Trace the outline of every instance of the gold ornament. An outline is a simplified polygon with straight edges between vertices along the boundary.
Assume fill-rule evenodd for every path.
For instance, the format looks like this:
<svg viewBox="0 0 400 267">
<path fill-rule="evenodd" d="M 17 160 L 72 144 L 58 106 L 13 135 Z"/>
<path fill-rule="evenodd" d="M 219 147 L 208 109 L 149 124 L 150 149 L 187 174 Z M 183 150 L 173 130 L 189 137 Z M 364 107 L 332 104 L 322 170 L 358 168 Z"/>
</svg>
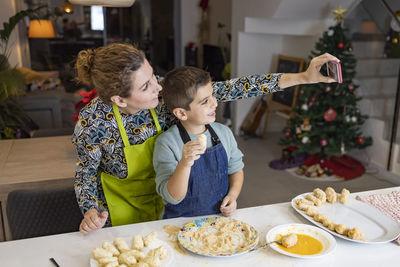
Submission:
<svg viewBox="0 0 400 267">
<path fill-rule="evenodd" d="M 331 10 L 331 11 L 334 15 L 334 19 L 340 23 L 344 18 L 344 14 L 348 13 L 346 9 L 342 9 L 342 8 L 341 4 L 339 4 L 337 9 Z"/>
<path fill-rule="evenodd" d="M 393 38 L 392 41 L 392 43 L 397 44 L 398 43 L 398 39 L 397 38 Z"/>
</svg>

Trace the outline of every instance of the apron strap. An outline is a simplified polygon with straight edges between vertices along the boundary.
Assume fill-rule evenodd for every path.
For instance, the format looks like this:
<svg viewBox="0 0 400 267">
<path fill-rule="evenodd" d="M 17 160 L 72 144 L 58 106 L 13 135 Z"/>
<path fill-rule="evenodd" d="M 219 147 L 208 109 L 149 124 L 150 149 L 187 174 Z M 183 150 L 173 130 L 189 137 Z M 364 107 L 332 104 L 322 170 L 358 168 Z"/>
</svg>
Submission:
<svg viewBox="0 0 400 267">
<path fill-rule="evenodd" d="M 220 143 L 220 139 L 219 138 L 213 129 L 209 124 L 204 125 L 206 126 L 206 127 L 209 131 L 210 132 L 213 145 L 214 146 Z"/>
<path fill-rule="evenodd" d="M 179 130 L 179 132 L 184 144 L 185 144 L 191 140 L 186 130 L 183 126 L 180 121 L 178 121 L 177 126 Z"/>
<path fill-rule="evenodd" d="M 185 144 L 191 140 L 189 135 L 186 130 L 183 126 L 180 121 L 177 124 L 177 126 L 179 130 L 179 132 L 184 144 Z M 212 141 L 213 146 L 214 146 L 220 143 L 220 139 L 219 138 L 213 129 L 209 124 L 205 124 L 206 128 L 210 133 Z"/>
<path fill-rule="evenodd" d="M 129 147 L 130 146 L 129 139 L 128 139 L 126 131 L 123 125 L 122 121 L 118 107 L 115 103 L 112 103 L 113 111 L 114 111 L 114 115 L 118 125 L 122 139 L 125 147 Z"/>
<path fill-rule="evenodd" d="M 151 114 L 153 119 L 155 122 L 156 127 L 157 131 L 157 133 L 160 133 L 161 131 L 161 127 L 158 120 L 156 113 L 154 109 L 150 109 Z"/>
</svg>

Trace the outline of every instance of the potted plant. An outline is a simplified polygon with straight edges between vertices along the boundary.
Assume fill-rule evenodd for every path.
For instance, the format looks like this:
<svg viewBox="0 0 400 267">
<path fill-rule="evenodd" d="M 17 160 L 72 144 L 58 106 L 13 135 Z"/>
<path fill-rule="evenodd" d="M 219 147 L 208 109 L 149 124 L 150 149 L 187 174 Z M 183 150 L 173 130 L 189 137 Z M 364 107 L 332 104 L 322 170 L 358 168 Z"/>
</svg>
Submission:
<svg viewBox="0 0 400 267">
<path fill-rule="evenodd" d="M 9 46 L 9 41 L 11 34 L 15 27 L 21 20 L 27 16 L 32 17 L 37 17 L 38 11 L 45 6 L 42 6 L 37 8 L 20 11 L 13 16 L 9 18 L 8 22 L 3 22 L 3 29 L 0 30 L 0 112 L 0 139 L 9 139 L 14 138 L 29 137 L 31 131 L 38 128 L 36 124 L 29 117 L 18 103 L 17 98 L 19 91 L 23 89 L 25 83 L 24 75 L 18 71 L 15 67 L 10 66 L 8 59 L 10 54 Z"/>
</svg>

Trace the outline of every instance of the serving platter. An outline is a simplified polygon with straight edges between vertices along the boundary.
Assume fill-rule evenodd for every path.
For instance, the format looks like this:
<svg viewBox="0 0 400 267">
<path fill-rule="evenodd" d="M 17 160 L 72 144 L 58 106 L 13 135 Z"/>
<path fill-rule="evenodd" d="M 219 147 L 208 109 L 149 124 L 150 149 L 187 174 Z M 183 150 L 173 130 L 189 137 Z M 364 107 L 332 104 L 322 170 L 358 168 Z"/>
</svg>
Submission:
<svg viewBox="0 0 400 267">
<path fill-rule="evenodd" d="M 301 194 L 292 199 L 291 204 L 293 208 L 301 215 L 309 221 L 317 226 L 334 235 L 341 238 L 352 242 L 363 243 L 368 243 L 372 244 L 389 242 L 397 238 L 400 234 L 400 224 L 399 224 L 391 218 L 377 209 L 363 202 L 357 200 L 351 196 L 346 204 L 343 204 L 338 201 L 332 204 L 326 203 L 318 207 L 317 206 L 319 213 L 326 215 L 333 221 L 338 224 L 342 224 L 352 228 L 356 227 L 362 230 L 365 234 L 364 238 L 361 240 L 352 239 L 344 235 L 342 235 L 330 230 L 322 224 L 315 221 L 303 211 L 297 208 L 296 201 L 299 197 L 305 199 L 306 194 L 313 194 L 312 192 Z"/>
<path fill-rule="evenodd" d="M 150 246 L 146 247 L 143 248 L 142 252 L 143 252 L 147 255 L 148 252 L 152 249 L 158 248 L 158 247 L 162 246 L 166 248 L 168 252 L 168 254 L 166 258 L 160 261 L 162 267 L 170 267 L 173 261 L 174 255 L 174 251 L 172 247 L 166 242 L 162 240 L 156 239 Z M 101 266 L 96 260 L 91 257 L 90 258 L 90 267 L 101 267 Z M 132 237 L 123 237 L 123 239 L 128 243 L 126 244 L 131 244 L 132 242 Z M 109 240 L 110 243 L 112 243 L 112 240 Z M 99 244 L 99 247 L 101 247 L 101 244 Z"/>
</svg>

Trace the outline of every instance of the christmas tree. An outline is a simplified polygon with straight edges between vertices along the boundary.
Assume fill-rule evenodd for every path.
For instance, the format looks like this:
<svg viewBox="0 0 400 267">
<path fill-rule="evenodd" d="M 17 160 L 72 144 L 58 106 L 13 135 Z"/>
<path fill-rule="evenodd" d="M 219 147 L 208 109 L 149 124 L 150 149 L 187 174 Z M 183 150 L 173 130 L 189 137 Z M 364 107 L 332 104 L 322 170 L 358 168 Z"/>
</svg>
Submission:
<svg viewBox="0 0 400 267">
<path fill-rule="evenodd" d="M 357 103 L 361 98 L 356 96 L 356 89 L 359 87 L 352 82 L 355 75 L 356 59 L 352 53 L 353 49 L 351 42 L 346 35 L 347 30 L 343 27 L 342 22 L 344 15 L 346 11 L 340 7 L 336 10 L 331 11 L 335 14 L 336 25 L 330 27 L 323 35 L 315 45 L 315 51 L 312 51 L 310 58 L 326 53 L 330 53 L 340 59 L 342 71 L 343 83 L 332 83 L 328 84 L 322 83 L 305 85 L 301 86 L 298 96 L 297 103 L 293 111 L 294 115 L 289 121 L 287 126 L 284 130 L 285 137 L 281 139 L 280 144 L 285 146 L 292 145 L 297 146 L 297 152 L 305 152 L 314 153 L 319 152 L 321 157 L 325 157 L 331 155 L 345 154 L 348 150 L 355 148 L 362 149 L 372 144 L 372 138 L 363 136 L 360 127 L 368 117 L 360 114 Z M 322 74 L 326 75 L 326 68 L 324 65 L 321 70 Z"/>
</svg>

